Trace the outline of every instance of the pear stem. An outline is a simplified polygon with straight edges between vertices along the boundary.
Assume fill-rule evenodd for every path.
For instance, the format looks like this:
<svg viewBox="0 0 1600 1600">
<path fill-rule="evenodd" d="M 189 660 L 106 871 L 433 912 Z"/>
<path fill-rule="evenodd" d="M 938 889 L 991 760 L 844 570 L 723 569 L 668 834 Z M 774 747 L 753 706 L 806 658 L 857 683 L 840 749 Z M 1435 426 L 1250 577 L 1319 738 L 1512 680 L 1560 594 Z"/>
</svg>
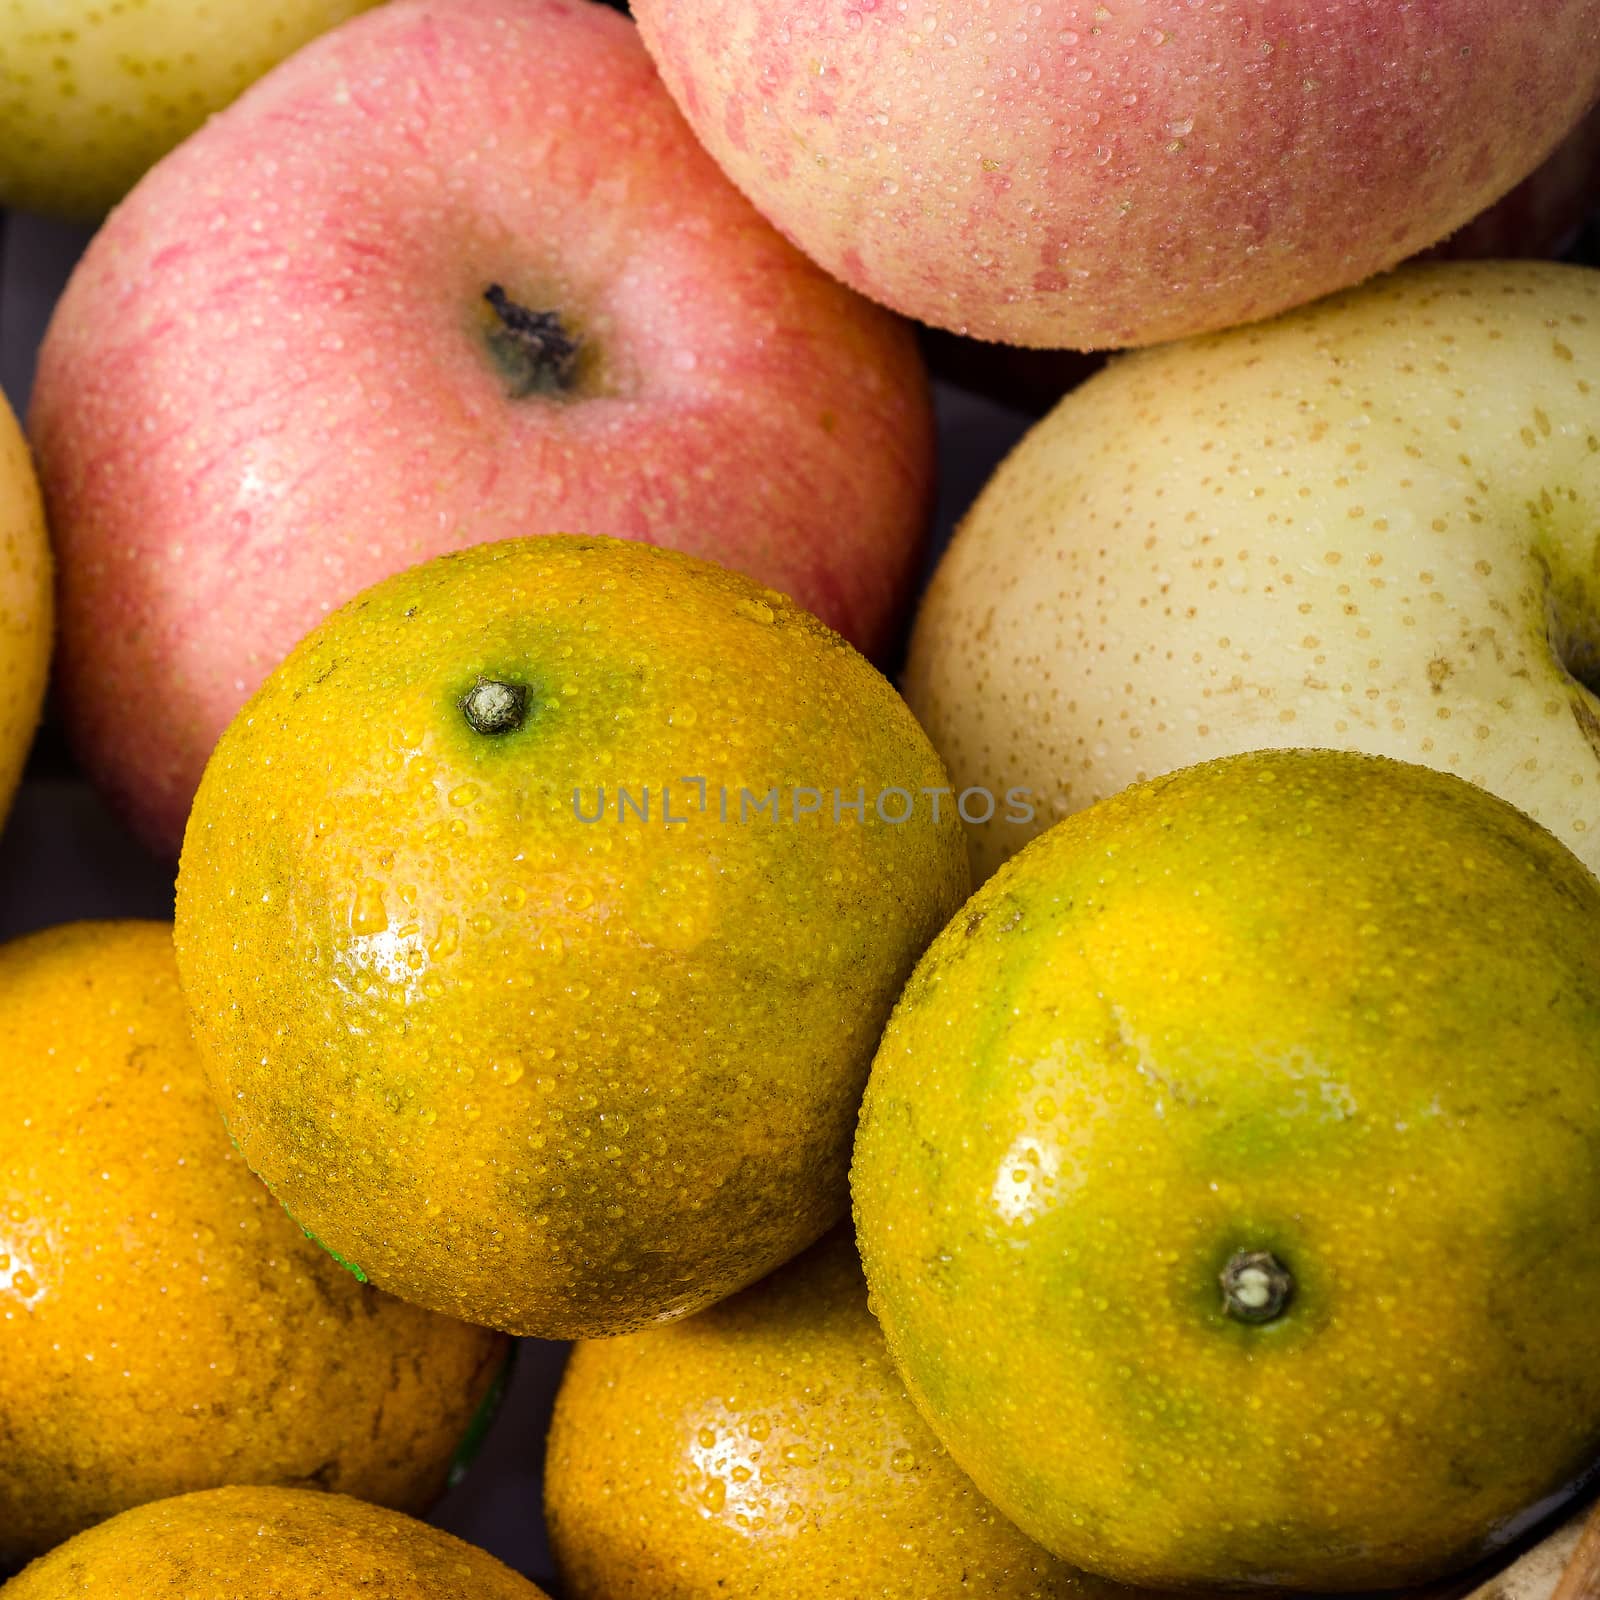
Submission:
<svg viewBox="0 0 1600 1600">
<path fill-rule="evenodd" d="M 1600 1600 L 1600 1504 L 1597 1504 L 1586 1519 L 1577 1544 L 1552 1596 L 1552 1600 Z"/>
</svg>

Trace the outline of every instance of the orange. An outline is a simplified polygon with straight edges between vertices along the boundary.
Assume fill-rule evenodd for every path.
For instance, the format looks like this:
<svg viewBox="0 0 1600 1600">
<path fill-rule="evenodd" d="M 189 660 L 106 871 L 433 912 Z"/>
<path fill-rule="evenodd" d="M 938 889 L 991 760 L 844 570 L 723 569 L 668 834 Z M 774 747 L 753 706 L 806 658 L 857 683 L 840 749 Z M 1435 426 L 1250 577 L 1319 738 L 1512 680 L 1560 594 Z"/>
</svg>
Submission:
<svg viewBox="0 0 1600 1600">
<path fill-rule="evenodd" d="M 1128 1600 L 1122 1591 L 1072 1571 L 1043 1552 L 989 1505 L 934 1438 L 906 1395 L 871 1313 L 853 1240 L 841 1230 L 754 1287 L 674 1326 L 576 1347 L 557 1400 L 545 1468 L 546 1517 L 568 1600 L 714 1600 L 759 1595 L 765 1600 L 920 1600 L 964 1593 L 998 1600 Z"/>
<path fill-rule="evenodd" d="M 954 803 L 931 814 L 944 769 L 897 694 L 846 642 L 780 595 L 713 565 L 626 541 L 548 537 L 492 545 L 428 563 L 379 584 L 308 636 L 232 723 L 210 763 L 187 830 L 178 888 L 178 958 L 207 1069 L 240 1150 L 301 1223 L 378 1285 L 438 1311 L 537 1337 L 606 1336 L 691 1312 L 759 1277 L 819 1237 L 846 1210 L 849 1146 L 872 1052 L 901 983 L 969 885 Z"/>
<path fill-rule="evenodd" d="M 411 1518 L 342 1495 L 269 1488 L 224 1488 L 161 1501 L 125 1513 L 77 1537 L 36 1562 L 5 1588 L 6 1600 L 74 1600 L 86 1594 L 111 1600 L 466 1600 L 547 1600 L 539 1589 L 479 1549 Z"/>
<path fill-rule="evenodd" d="M 70 925 L 0 947 L 0 1431 L 0 1564 L 35 1555 L 93 1523 L 148 1500 L 229 1483 L 313 1484 L 420 1512 L 441 1492 L 453 1457 L 508 1352 L 503 1338 L 417 1309 L 360 1285 L 304 1237 L 231 1148 L 194 1056 L 166 924 Z"/>
<path fill-rule="evenodd" d="M 1431 770 L 1348 753 L 1289 751 L 1232 757 L 1147 783 L 1066 820 L 1003 866 L 934 943 L 902 997 L 874 1064 L 852 1170 L 859 1235 L 875 1306 L 911 1394 L 953 1456 L 1005 1513 L 1063 1560 L 1129 1582 L 1361 1590 L 1419 1582 L 1465 1564 L 1511 1538 L 1532 1507 L 1567 1492 L 1600 1453 L 1600 1370 L 1591 1356 L 1600 1284 L 1600 886 L 1556 838 L 1486 791 Z"/>
</svg>

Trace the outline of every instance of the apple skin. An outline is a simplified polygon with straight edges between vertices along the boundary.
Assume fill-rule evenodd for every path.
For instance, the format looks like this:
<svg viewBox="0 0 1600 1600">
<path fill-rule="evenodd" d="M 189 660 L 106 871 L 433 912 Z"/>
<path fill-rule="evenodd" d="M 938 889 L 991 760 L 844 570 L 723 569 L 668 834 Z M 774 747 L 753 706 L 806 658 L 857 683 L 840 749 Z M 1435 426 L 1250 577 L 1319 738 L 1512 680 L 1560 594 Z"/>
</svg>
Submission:
<svg viewBox="0 0 1600 1600">
<path fill-rule="evenodd" d="M 1576 241 L 1584 223 L 1600 206 L 1600 108 L 1598 104 L 1539 168 L 1493 206 L 1427 253 L 1435 259 L 1493 259 L 1544 258 L 1560 255 Z"/>
<path fill-rule="evenodd" d="M 1047 825 L 1135 782 L 1213 757 L 1266 747 L 1319 746 L 1385 755 L 1454 772 L 1519 806 L 1600 871 L 1600 486 L 1600 271 L 1546 263 L 1443 263 L 1412 267 L 1274 322 L 1119 358 L 1034 427 L 982 492 L 935 573 L 914 626 L 904 693 L 961 787 L 1032 788 L 1035 822 L 968 827 L 975 879 L 982 879 Z"/>
<path fill-rule="evenodd" d="M 713 155 L 767 216 L 840 279 L 902 312 L 956 332 L 1028 346 L 1092 349 L 1146 344 L 1256 320 L 1358 282 L 1450 234 L 1536 168 L 1600 94 L 1600 0 L 1430 0 L 1426 6 L 1367 0 L 1312 6 L 1301 0 L 1153 0 L 1109 6 L 1094 0 L 994 0 L 985 6 L 850 0 L 764 5 L 747 0 L 635 0 L 635 17 L 669 87 Z"/>
<path fill-rule="evenodd" d="M 775 233 L 718 173 L 674 109 L 629 21 L 587 0 L 398 0 L 309 45 L 155 169 L 97 236 L 62 297 L 43 345 L 29 422 L 61 565 L 59 689 L 69 734 L 87 770 L 154 848 L 175 860 L 191 798 L 217 736 L 269 670 L 324 614 L 381 577 L 449 550 L 514 536 L 566 531 L 637 538 L 719 561 L 789 595 L 880 659 L 898 639 L 912 596 L 932 503 L 933 420 L 926 373 L 906 327 L 832 281 Z M 574 394 L 513 399 L 486 349 L 484 290 L 493 283 L 530 308 L 560 310 L 585 343 Z"/>
<path fill-rule="evenodd" d="M 188 0 L 150 0 L 122 5 L 85 0 L 0 0 L 0 204 L 88 222 L 103 215 L 151 165 L 262 74 L 306 42 L 379 0 L 236 0 L 207 6 Z"/>
<path fill-rule="evenodd" d="M 38 722 L 46 686 L 52 635 L 51 559 L 41 498 L 25 439 L 5 399 L 0 394 L 0 822 L 8 814 Z"/>
</svg>

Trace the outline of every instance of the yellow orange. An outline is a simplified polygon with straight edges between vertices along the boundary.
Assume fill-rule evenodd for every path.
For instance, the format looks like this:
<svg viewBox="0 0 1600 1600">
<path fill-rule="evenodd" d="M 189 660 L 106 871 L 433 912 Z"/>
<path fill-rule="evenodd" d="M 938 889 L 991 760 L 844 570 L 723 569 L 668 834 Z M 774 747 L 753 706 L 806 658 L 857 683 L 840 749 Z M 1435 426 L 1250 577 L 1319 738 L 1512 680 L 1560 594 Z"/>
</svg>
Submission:
<svg viewBox="0 0 1600 1600">
<path fill-rule="evenodd" d="M 193 1051 L 166 923 L 75 924 L 0 947 L 0 1484 L 0 1564 L 36 1555 L 89 1525 L 148 1500 L 229 1483 L 310 1484 L 421 1512 L 443 1488 L 450 1463 L 508 1350 L 499 1336 L 427 1313 L 359 1284 L 301 1233 L 231 1149 Z"/>
</svg>

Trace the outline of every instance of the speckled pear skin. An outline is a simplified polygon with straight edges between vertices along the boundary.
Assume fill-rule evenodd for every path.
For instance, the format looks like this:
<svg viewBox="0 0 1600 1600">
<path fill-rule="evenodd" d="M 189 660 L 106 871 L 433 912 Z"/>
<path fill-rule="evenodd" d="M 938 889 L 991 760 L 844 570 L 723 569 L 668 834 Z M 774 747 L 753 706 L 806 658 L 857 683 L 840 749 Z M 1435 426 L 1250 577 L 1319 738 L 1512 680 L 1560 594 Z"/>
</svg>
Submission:
<svg viewBox="0 0 1600 1600">
<path fill-rule="evenodd" d="M 968 835 L 979 880 L 1049 824 L 1134 782 L 1201 760 L 1255 748 L 1312 745 L 1357 749 L 1438 767 L 1485 786 L 1535 817 L 1596 871 L 1600 865 L 1600 271 L 1548 263 L 1416 266 L 1272 323 L 1123 358 L 1068 397 L 1015 448 L 971 509 L 927 590 L 913 633 L 904 691 L 959 784 L 1031 785 L 1037 799 L 1035 826 L 972 826 Z"/>
<path fill-rule="evenodd" d="M 897 825 L 879 819 L 874 796 L 946 783 L 928 741 L 890 685 L 840 638 L 784 597 L 719 567 L 627 541 L 548 537 L 485 546 L 426 564 L 375 587 L 307 637 L 233 722 L 208 767 L 186 835 L 178 887 L 178 959 L 208 1075 L 243 1155 L 303 1225 L 382 1288 L 446 1313 L 534 1337 L 601 1337 L 690 1313 L 762 1276 L 816 1239 L 843 1214 L 853 1121 L 877 1036 L 914 961 L 968 892 L 966 852 L 950 798 Z M 522 723 L 495 735 L 474 731 L 463 703 L 485 681 L 525 690 Z M 818 792 L 813 812 L 794 817 L 799 788 Z M 866 795 L 862 820 L 832 801 Z M 777 817 L 745 804 L 776 791 Z"/>
<path fill-rule="evenodd" d="M 64 291 L 42 345 L 29 422 L 62 571 L 59 702 L 80 762 L 147 843 L 173 860 L 206 758 L 237 709 L 305 633 L 366 586 L 431 556 L 492 540 L 568 530 L 640 539 L 723 562 L 793 596 L 875 659 L 896 650 L 916 586 L 932 500 L 933 432 L 929 382 L 908 329 L 831 279 L 771 229 L 718 172 L 677 113 L 628 19 L 588 0 L 395 0 L 312 43 L 174 152 L 95 237 Z M 582 346 L 571 392 L 521 394 L 491 352 L 490 287 L 526 310 L 555 312 Z M 126 718 L 128 700 L 162 707 L 160 718 Z"/>
<path fill-rule="evenodd" d="M 634 15 L 669 88 L 713 156 L 767 217 L 844 282 L 910 316 L 958 332 L 1020 345 L 1104 349 L 1147 344 L 1256 320 L 1363 280 L 1459 228 L 1537 167 L 1600 94 L 1600 0 L 1442 0 L 1423 6 L 1364 0 L 1312 7 L 1299 0 L 1142 0 L 1138 5 L 1082 0 L 860 0 L 769 5 L 747 0 L 636 0 Z"/>
<path fill-rule="evenodd" d="M 519 1600 L 548 1600 L 540 1589 L 478 1548 L 409 1517 L 342 1495 L 300 1490 L 234 1487 L 196 1493 L 139 1507 L 82 1534 L 35 1562 L 3 1589 L 7 1600 L 270 1600 Z"/>
<path fill-rule="evenodd" d="M 712 1600 L 758 1594 L 766 1599 L 914 1600 L 967 1593 L 990 1600 L 1130 1600 L 1125 1590 L 1067 1569 L 1033 1544 L 988 1504 L 940 1446 L 908 1399 L 872 1316 L 852 1236 L 842 1229 L 761 1283 L 684 1322 L 618 1339 L 580 1344 L 569 1361 L 553 1419 L 545 1470 L 546 1516 L 567 1600 Z"/>
<path fill-rule="evenodd" d="M 1062 822 L 995 873 L 933 944 L 902 996 L 871 1071 L 852 1172 L 858 1234 L 876 1312 L 913 1399 L 951 1453 L 999 1508 L 1059 1557 L 1125 1582 L 1263 1587 L 1274 1592 L 1397 1589 L 1458 1570 L 1510 1540 L 1600 1457 L 1600 1383 L 1591 1340 L 1600 1304 L 1600 884 L 1562 844 L 1503 801 L 1433 769 L 1344 752 L 1278 750 L 1231 757 L 1149 781 Z M 1251 1324 L 1224 1313 L 1223 1271 L 1239 1255 L 1265 1252 L 1289 1272 L 1291 1294 L 1272 1319 Z"/>
<path fill-rule="evenodd" d="M 53 621 L 52 566 L 42 503 L 27 444 L 5 399 L 0 394 L 0 822 L 9 811 L 42 707 L 51 650 Z"/>
<path fill-rule="evenodd" d="M 273 66 L 313 38 L 375 4 L 379 0 L 138 0 L 95 5 L 88 0 L 0 0 L 0 205 L 86 222 L 98 221 L 150 167 Z"/>
<path fill-rule="evenodd" d="M 442 1492 L 453 1457 L 508 1350 L 502 1337 L 421 1311 L 356 1282 L 291 1223 L 228 1142 L 190 1039 L 167 923 L 76 923 L 0 946 L 0 1510 L 0 1568 L 32 1558 L 92 1524 L 139 1503 L 233 1482 L 314 1485 L 421 1512 Z"/>
</svg>

